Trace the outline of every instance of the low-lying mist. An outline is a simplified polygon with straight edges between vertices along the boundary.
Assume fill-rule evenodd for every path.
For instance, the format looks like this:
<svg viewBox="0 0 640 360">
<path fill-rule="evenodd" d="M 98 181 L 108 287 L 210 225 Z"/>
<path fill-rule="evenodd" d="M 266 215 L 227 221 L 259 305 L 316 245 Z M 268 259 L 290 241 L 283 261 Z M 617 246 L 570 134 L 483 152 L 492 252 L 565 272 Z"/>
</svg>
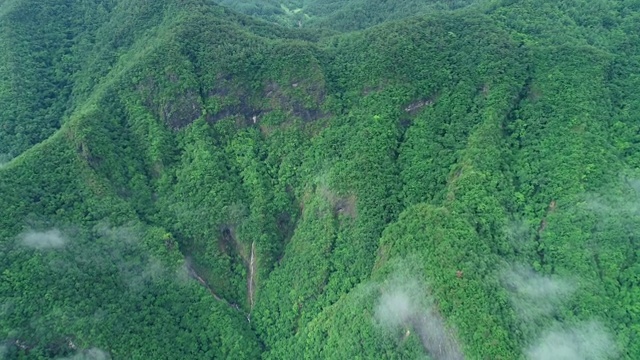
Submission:
<svg viewBox="0 0 640 360">
<path fill-rule="evenodd" d="M 145 241 L 152 241 L 159 236 L 140 224 L 114 227 L 105 222 L 90 229 L 82 230 L 71 227 L 35 227 L 16 236 L 13 245 L 25 248 L 24 257 L 39 252 L 33 263 L 39 267 L 37 272 L 28 272 L 18 291 L 48 294 L 63 304 L 54 311 L 44 308 L 18 315 L 27 319 L 24 326 L 5 336 L 4 342 L 0 337 L 0 359 L 10 356 L 19 348 L 45 346 L 34 342 L 30 334 L 34 332 L 52 335 L 47 341 L 58 341 L 68 335 L 52 327 L 58 321 L 65 321 L 74 326 L 78 324 L 88 324 L 99 329 L 108 317 L 121 316 L 122 298 L 127 299 L 128 304 L 148 304 L 149 294 L 160 294 L 168 288 L 190 292 L 189 287 L 200 287 L 189 277 L 185 264 L 164 262 Z M 57 358 L 61 360 L 72 359 L 112 359 L 108 352 L 88 346 L 82 350 L 70 341 L 68 345 L 62 345 L 67 354 L 75 352 L 74 356 Z M 6 316 L 17 316 L 11 298 L 0 301 L 0 320 Z M 85 286 L 80 290 L 66 286 L 70 283 L 81 283 L 95 281 L 95 286 Z M 107 295 L 102 291 L 106 288 L 113 292 Z M 73 304 L 83 304 L 79 308 Z M 47 279 L 43 283 L 38 279 Z"/>
<path fill-rule="evenodd" d="M 0 154 L 0 168 L 4 167 L 10 160 L 12 158 L 7 154 Z"/>
<path fill-rule="evenodd" d="M 381 286 L 380 293 L 375 310 L 375 318 L 377 325 L 393 334 L 402 331 L 405 337 L 410 336 L 412 331 L 418 336 L 425 350 L 435 360 L 454 360 L 465 359 L 452 331 L 447 326 L 430 300 L 427 290 L 427 286 L 414 278 L 396 274 L 390 278 L 387 283 Z"/>
<path fill-rule="evenodd" d="M 542 275 L 529 268 L 522 265 L 516 265 L 503 272 L 502 277 L 504 285 L 510 293 L 511 301 L 518 315 L 523 321 L 528 322 L 532 321 L 543 315 L 552 315 L 559 305 L 571 295 L 576 289 L 576 285 L 566 280 Z"/>
<path fill-rule="evenodd" d="M 110 360 L 112 357 L 107 353 L 102 350 L 95 348 L 91 348 L 82 351 L 78 353 L 71 357 L 60 358 L 57 360 Z"/>
<path fill-rule="evenodd" d="M 53 229 L 45 231 L 35 231 L 31 230 L 24 233 L 20 235 L 21 243 L 26 246 L 37 249 L 43 249 L 60 248 L 64 246 L 67 242 L 67 238 L 62 234 L 60 230 L 56 229 Z"/>
<path fill-rule="evenodd" d="M 563 305 L 577 290 L 576 279 L 564 279 L 541 274 L 523 265 L 516 265 L 503 272 L 503 283 L 510 294 L 510 298 L 513 306 L 524 327 L 533 329 L 533 332 L 527 333 L 525 342 L 529 344 L 522 352 L 528 360 L 590 360 L 615 358 L 618 353 L 611 333 L 599 322 L 593 319 L 587 321 L 569 324 L 565 323 L 561 320 L 560 312 Z"/>
<path fill-rule="evenodd" d="M 590 321 L 569 327 L 557 325 L 548 331 L 529 348 L 525 352 L 528 359 L 533 360 L 598 360 L 615 358 L 617 355 L 617 350 L 612 336 L 602 324 L 594 321 Z"/>
</svg>

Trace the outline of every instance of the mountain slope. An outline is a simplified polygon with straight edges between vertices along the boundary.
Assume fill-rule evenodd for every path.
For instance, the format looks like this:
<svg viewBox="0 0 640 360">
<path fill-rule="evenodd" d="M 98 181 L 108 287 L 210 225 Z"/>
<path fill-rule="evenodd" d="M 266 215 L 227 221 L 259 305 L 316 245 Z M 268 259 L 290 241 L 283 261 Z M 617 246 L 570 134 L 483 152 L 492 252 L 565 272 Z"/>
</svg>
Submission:
<svg viewBox="0 0 640 360">
<path fill-rule="evenodd" d="M 23 14 L 33 3 L 23 0 L 0 3 L 3 28 L 2 104 L 3 152 L 13 159 L 0 168 L 1 248 L 0 352 L 9 358 L 54 358 L 100 354 L 117 358 L 435 358 L 544 359 L 561 350 L 578 358 L 635 358 L 640 352 L 638 340 L 637 222 L 637 102 L 632 93 L 638 84 L 638 2 L 631 1 L 565 2 L 486 2 L 479 7 L 386 23 L 363 31 L 345 34 L 278 27 L 234 13 L 208 1 L 37 2 L 48 32 L 71 40 L 43 40 Z M 14 85 L 19 76 L 34 84 L 30 92 Z M 41 46 L 43 63 L 24 55 Z M 85 14 L 77 29 L 67 24 Z"/>
</svg>

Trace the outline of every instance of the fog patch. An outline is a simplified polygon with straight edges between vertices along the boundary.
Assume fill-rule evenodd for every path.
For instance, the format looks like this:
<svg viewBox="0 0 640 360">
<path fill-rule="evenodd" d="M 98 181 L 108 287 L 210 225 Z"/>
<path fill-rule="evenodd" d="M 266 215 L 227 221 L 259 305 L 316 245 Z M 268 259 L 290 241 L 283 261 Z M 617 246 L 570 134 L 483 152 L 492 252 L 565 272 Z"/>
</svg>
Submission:
<svg viewBox="0 0 640 360">
<path fill-rule="evenodd" d="M 66 237 L 57 229 L 52 229 L 47 231 L 29 231 L 20 235 L 21 241 L 23 245 L 33 248 L 38 249 L 45 249 L 60 248 L 64 246 L 67 242 Z"/>
<path fill-rule="evenodd" d="M 632 178 L 623 177 L 621 180 L 621 187 L 616 191 L 606 191 L 602 194 L 598 193 L 592 193 L 586 194 L 582 204 L 585 208 L 600 216 L 608 217 L 631 216 L 636 216 L 640 215 L 640 180 Z"/>
<path fill-rule="evenodd" d="M 375 312 L 377 320 L 384 326 L 394 328 L 400 326 L 405 325 L 409 322 L 416 312 L 408 294 L 401 290 L 382 294 Z"/>
<path fill-rule="evenodd" d="M 106 352 L 97 348 L 90 348 L 92 349 L 87 349 L 80 352 L 70 357 L 60 358 L 57 360 L 108 360 L 112 357 Z"/>
<path fill-rule="evenodd" d="M 0 168 L 2 168 L 8 164 L 11 159 L 11 156 L 8 154 L 0 154 Z"/>
<path fill-rule="evenodd" d="M 522 265 L 516 265 L 503 273 L 503 282 L 510 293 L 510 299 L 518 315 L 525 325 L 540 329 L 541 332 L 530 333 L 527 337 L 532 345 L 522 350 L 525 357 L 530 360 L 606 360 L 617 356 L 618 352 L 610 332 L 599 322 L 592 320 L 572 325 L 563 324 L 559 319 L 559 311 L 566 300 L 577 290 L 576 279 L 562 279 L 540 274 Z"/>
<path fill-rule="evenodd" d="M 120 279 L 120 283 L 130 290 L 136 292 L 142 291 L 149 286 L 167 281 L 172 282 L 177 281 L 178 276 L 173 274 L 176 269 L 163 262 L 161 258 L 154 255 L 142 239 L 147 234 L 142 226 L 128 225 L 117 227 L 111 226 L 105 221 L 94 227 L 91 232 L 83 235 L 73 235 L 73 241 L 67 241 L 69 232 L 65 229 L 65 235 L 56 229 L 43 232 L 30 231 L 19 237 L 22 243 L 28 246 L 42 249 L 65 246 L 65 251 L 47 259 L 50 271 L 61 278 L 71 275 L 76 276 L 80 274 L 89 272 L 103 274 L 110 274 L 117 273 Z"/>
<path fill-rule="evenodd" d="M 504 285 L 510 293 L 513 306 L 522 320 L 527 321 L 533 320 L 543 315 L 549 315 L 553 314 L 560 304 L 572 294 L 576 290 L 576 286 L 566 280 L 554 278 L 537 273 L 532 269 L 521 265 L 517 265 L 504 272 L 502 277 Z"/>
<path fill-rule="evenodd" d="M 161 261 L 153 257 L 146 257 L 139 260 L 139 263 L 137 259 L 128 259 L 124 260 L 118 264 L 119 269 L 125 283 L 130 289 L 130 290 L 139 291 L 143 289 L 148 285 L 152 283 L 157 283 L 163 280 L 166 276 L 166 270 Z"/>
<path fill-rule="evenodd" d="M 531 237 L 533 233 L 533 225 L 529 221 L 521 220 L 514 220 L 507 224 L 504 229 L 505 236 L 513 247 L 516 252 L 521 253 L 529 252 L 534 248 L 535 242 L 531 241 Z"/>
<path fill-rule="evenodd" d="M 13 305 L 11 301 L 4 301 L 0 303 L 0 317 L 2 317 L 6 316 L 9 312 L 12 306 Z"/>
<path fill-rule="evenodd" d="M 102 222 L 94 227 L 94 231 L 100 236 L 108 239 L 112 241 L 116 241 L 120 243 L 129 244 L 137 244 L 139 239 L 141 235 L 139 231 L 132 225 L 128 226 L 114 227 L 110 226 L 107 222 Z"/>
<path fill-rule="evenodd" d="M 448 329 L 443 319 L 431 302 L 426 290 L 426 285 L 417 280 L 396 275 L 380 287 L 380 295 L 376 303 L 374 318 L 378 326 L 391 333 L 399 333 L 406 338 L 413 332 L 418 336 L 426 352 L 436 360 L 452 360 L 465 359 L 452 331 Z"/>
<path fill-rule="evenodd" d="M 123 226 L 119 227 L 113 227 L 105 222 L 96 226 L 94 230 L 101 239 L 100 243 L 104 253 L 104 259 L 101 259 L 99 254 L 91 254 L 91 258 L 94 258 L 96 262 L 103 262 L 106 260 L 111 263 L 116 265 L 123 281 L 129 289 L 137 292 L 142 290 L 152 283 L 156 283 L 161 281 L 167 277 L 167 268 L 160 260 L 152 255 L 149 250 L 144 244 L 142 240 L 144 233 L 141 228 L 134 225 Z"/>
<path fill-rule="evenodd" d="M 597 196 L 593 195 L 588 195 L 586 199 L 583 204 L 586 209 L 591 211 L 600 215 L 605 214 L 609 214 L 618 212 L 623 209 L 618 208 L 614 208 L 604 200 Z"/>
<path fill-rule="evenodd" d="M 599 322 L 587 322 L 568 328 L 556 328 L 547 332 L 532 346 L 526 352 L 526 358 L 532 360 L 599 360 L 610 359 L 616 357 L 618 352 L 614 343 L 612 335 Z"/>
<path fill-rule="evenodd" d="M 177 267 L 175 271 L 174 278 L 177 283 L 177 284 L 185 286 L 191 284 L 193 278 L 191 276 L 189 267 L 188 260 L 185 260 L 181 265 Z"/>
</svg>

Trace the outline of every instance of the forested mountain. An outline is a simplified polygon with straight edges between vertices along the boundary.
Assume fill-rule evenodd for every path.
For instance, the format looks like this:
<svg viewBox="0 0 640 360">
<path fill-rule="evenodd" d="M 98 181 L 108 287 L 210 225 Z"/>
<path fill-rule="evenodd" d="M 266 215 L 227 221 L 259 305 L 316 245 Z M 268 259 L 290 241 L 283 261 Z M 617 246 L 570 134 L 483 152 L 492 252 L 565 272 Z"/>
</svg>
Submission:
<svg viewBox="0 0 640 360">
<path fill-rule="evenodd" d="M 307 27 L 347 31 L 362 29 L 391 20 L 395 20 L 421 14 L 427 14 L 439 11 L 456 9 L 476 4 L 485 4 L 484 2 L 475 0 L 407 0 L 399 1 L 377 0 L 283 0 L 220 0 L 219 3 L 242 13 L 258 17 L 284 26 Z"/>
<path fill-rule="evenodd" d="M 640 97 L 640 0 L 315 1 L 103 0 L 0 0 L 0 359 L 640 359 Z"/>
</svg>

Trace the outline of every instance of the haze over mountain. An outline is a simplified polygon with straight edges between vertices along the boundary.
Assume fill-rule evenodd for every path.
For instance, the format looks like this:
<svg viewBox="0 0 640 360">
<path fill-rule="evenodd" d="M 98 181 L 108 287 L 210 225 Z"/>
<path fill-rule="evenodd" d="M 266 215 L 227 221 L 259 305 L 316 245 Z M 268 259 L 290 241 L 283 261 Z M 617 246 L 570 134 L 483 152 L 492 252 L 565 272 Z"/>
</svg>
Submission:
<svg viewBox="0 0 640 360">
<path fill-rule="evenodd" d="M 640 0 L 315 1 L 103 0 L 0 0 L 0 359 L 635 359 L 640 358 L 640 170 Z"/>
</svg>

